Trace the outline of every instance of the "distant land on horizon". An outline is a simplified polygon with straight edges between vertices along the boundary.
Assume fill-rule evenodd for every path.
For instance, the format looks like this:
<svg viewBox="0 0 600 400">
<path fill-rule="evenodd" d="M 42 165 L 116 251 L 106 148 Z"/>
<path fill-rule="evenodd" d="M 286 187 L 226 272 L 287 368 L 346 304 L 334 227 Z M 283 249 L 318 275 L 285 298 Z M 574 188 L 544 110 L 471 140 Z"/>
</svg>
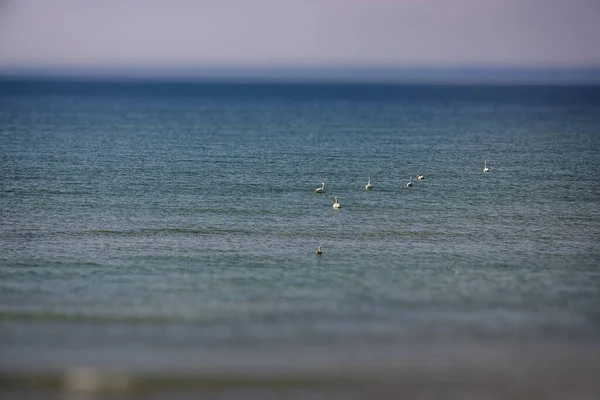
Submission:
<svg viewBox="0 0 600 400">
<path fill-rule="evenodd" d="M 438 84 L 587 84 L 596 85 L 600 84 L 600 67 L 558 68 L 512 67 L 508 68 L 488 67 L 416 67 L 404 68 L 382 67 L 223 67 L 99 67 L 95 68 L 59 67 L 50 68 L 44 67 L 0 67 L 0 80 L 15 79 L 122 80 L 195 81 L 220 81 L 249 83 L 256 82 L 313 83 L 325 83 Z"/>
</svg>

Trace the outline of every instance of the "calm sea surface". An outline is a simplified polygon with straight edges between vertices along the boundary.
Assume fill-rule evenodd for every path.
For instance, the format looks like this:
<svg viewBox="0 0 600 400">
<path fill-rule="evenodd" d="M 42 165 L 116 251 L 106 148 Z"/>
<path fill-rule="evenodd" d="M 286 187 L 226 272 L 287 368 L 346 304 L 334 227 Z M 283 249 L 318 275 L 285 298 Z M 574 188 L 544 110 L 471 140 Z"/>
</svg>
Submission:
<svg viewBox="0 0 600 400">
<path fill-rule="evenodd" d="M 542 87 L 211 84 L 2 81 L 0 85 L 0 370 L 6 373 L 60 372 L 77 367 L 120 368 L 163 375 L 175 371 L 218 371 L 224 375 L 256 373 L 300 374 L 320 367 L 324 374 L 346 367 L 372 372 L 383 366 L 388 370 L 471 368 L 492 373 L 558 369 L 558 375 L 599 373 L 600 331 L 600 87 Z M 426 178 L 407 188 L 408 179 L 420 173 Z M 340 197 L 341 211 L 332 209 L 334 195 Z M 314 193 L 324 181 L 326 194 Z M 364 190 L 369 176 L 375 189 Z M 485 159 L 491 171 L 483 173 Z"/>
</svg>

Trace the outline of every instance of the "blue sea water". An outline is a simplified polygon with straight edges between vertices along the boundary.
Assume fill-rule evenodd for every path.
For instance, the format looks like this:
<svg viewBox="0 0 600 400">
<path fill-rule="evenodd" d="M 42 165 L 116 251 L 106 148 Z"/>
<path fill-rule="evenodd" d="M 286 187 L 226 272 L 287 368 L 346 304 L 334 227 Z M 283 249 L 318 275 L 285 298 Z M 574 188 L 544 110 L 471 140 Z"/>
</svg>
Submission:
<svg viewBox="0 0 600 400">
<path fill-rule="evenodd" d="M 369 371 L 418 367 L 426 371 L 469 365 L 472 370 L 511 371 L 532 363 L 549 374 L 547 358 L 560 360 L 558 374 L 565 376 L 577 366 L 593 374 L 599 372 L 600 311 L 600 86 L 453 86 L 24 81 L 0 81 L 0 371 L 63 371 L 82 366 L 163 373 L 204 370 L 246 374 L 259 371 L 295 374 L 319 367 L 326 373 L 348 367 Z M 405 184 L 420 172 L 426 177 L 409 188 Z M 336 195 L 343 206 L 338 212 L 331 207 Z M 326 194 L 314 191 L 324 181 Z M 369 176 L 375 189 L 364 189 Z M 485 159 L 491 172 L 483 173 Z"/>
</svg>

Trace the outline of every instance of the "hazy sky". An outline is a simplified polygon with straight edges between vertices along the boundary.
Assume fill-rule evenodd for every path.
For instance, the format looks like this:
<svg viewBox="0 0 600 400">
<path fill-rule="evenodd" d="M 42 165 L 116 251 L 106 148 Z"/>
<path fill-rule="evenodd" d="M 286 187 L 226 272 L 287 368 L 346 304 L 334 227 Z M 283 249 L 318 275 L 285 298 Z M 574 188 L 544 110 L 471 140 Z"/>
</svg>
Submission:
<svg viewBox="0 0 600 400">
<path fill-rule="evenodd" d="M 397 67 L 432 66 L 526 66 L 545 67 L 600 66 L 600 0 L 164 0 L 0 0 L 0 67 L 104 67 L 143 66 L 162 67 L 185 66 L 374 66 Z"/>
</svg>

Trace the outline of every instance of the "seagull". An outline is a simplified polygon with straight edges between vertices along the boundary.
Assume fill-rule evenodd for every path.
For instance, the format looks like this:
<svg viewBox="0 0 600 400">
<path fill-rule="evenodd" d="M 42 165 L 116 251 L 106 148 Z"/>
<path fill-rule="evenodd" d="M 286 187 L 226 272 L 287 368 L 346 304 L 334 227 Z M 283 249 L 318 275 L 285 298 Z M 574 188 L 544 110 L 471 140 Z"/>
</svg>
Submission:
<svg viewBox="0 0 600 400">
<path fill-rule="evenodd" d="M 337 209 L 341 208 L 341 205 L 338 200 L 338 197 L 335 197 L 335 201 L 332 207 L 335 209 Z"/>
</svg>

